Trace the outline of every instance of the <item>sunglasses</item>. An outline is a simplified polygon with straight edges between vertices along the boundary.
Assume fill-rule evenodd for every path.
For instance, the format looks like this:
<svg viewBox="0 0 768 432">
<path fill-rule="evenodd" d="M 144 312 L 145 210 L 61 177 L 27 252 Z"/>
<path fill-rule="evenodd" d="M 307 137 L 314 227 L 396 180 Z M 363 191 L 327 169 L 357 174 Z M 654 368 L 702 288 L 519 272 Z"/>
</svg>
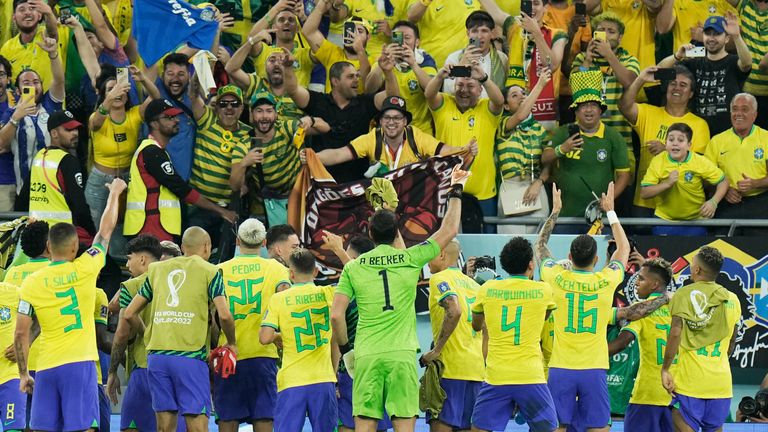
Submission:
<svg viewBox="0 0 768 432">
<path fill-rule="evenodd" d="M 235 100 L 231 101 L 218 101 L 217 103 L 218 107 L 223 108 L 231 107 L 232 108 L 237 108 L 241 106 L 243 104 L 239 101 Z"/>
</svg>

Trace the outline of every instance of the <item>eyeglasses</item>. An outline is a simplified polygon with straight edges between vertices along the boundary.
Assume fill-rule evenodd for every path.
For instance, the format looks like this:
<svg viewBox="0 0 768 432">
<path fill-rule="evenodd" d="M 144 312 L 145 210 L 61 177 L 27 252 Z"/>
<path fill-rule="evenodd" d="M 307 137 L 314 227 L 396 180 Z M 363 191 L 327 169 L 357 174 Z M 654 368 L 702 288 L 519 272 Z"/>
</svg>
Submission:
<svg viewBox="0 0 768 432">
<path fill-rule="evenodd" d="M 228 101 L 224 101 L 222 100 L 217 103 L 220 108 L 228 108 L 226 107 L 236 108 L 240 107 L 242 104 L 240 101 L 236 100 Z"/>
<path fill-rule="evenodd" d="M 382 116 L 382 121 L 389 121 L 396 122 L 404 120 L 405 117 L 403 116 Z"/>
</svg>

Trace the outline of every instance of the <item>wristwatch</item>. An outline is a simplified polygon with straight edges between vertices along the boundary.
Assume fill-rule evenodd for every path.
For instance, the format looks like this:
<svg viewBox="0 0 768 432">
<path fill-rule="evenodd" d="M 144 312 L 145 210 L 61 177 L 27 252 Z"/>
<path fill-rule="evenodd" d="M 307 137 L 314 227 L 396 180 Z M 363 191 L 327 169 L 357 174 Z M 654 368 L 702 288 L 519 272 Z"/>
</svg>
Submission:
<svg viewBox="0 0 768 432">
<path fill-rule="evenodd" d="M 16 120 L 12 118 L 10 118 L 9 123 L 15 127 L 18 128 L 19 126 L 19 121 Z"/>
</svg>

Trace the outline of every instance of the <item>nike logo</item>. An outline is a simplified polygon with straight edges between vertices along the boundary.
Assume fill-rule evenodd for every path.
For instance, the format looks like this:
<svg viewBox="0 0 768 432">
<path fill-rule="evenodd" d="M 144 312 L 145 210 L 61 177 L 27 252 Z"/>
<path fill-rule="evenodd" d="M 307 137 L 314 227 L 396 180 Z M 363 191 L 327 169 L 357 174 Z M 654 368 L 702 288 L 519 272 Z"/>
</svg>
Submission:
<svg viewBox="0 0 768 432">
<path fill-rule="evenodd" d="M 720 155 L 723 155 L 729 152 L 725 151 L 724 152 L 720 152 Z"/>
<path fill-rule="evenodd" d="M 436 12 L 438 12 L 444 8 L 446 6 L 444 5 L 440 6 L 435 8 Z"/>
<path fill-rule="evenodd" d="M 364 10 L 362 9 L 355 9 L 355 13 L 359 13 L 360 12 Z"/>
<path fill-rule="evenodd" d="M 12 421 L 8 421 L 4 422 L 4 427 L 6 427 L 10 425 L 16 421 L 14 420 L 10 420 Z"/>
</svg>

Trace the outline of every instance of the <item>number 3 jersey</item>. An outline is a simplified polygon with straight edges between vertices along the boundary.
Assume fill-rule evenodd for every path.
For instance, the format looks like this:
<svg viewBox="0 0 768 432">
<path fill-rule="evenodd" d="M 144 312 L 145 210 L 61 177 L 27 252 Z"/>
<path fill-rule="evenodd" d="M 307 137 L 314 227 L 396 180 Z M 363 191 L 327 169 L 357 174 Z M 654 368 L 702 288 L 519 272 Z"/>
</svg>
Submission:
<svg viewBox="0 0 768 432">
<path fill-rule="evenodd" d="M 275 294 L 271 297 L 268 308 L 260 326 L 273 328 L 282 335 L 283 347 L 282 365 L 277 375 L 277 387 L 279 392 L 288 388 L 327 382 L 337 382 L 331 359 L 331 343 L 330 310 L 333 298 L 333 287 L 318 287 L 311 283 L 299 283 L 284 291 Z"/>
<path fill-rule="evenodd" d="M 21 285 L 20 299 L 18 313 L 37 317 L 42 332 L 35 343 L 41 347 L 37 363 L 37 371 L 54 368 L 62 365 L 85 361 L 98 361 L 95 331 L 94 311 L 96 298 L 96 281 L 99 273 L 105 262 L 105 250 L 100 244 L 95 244 L 72 262 L 56 261 L 28 276 Z"/>
<path fill-rule="evenodd" d="M 416 322 L 415 303 L 417 290 L 416 286 L 423 266 L 440 253 L 440 246 L 431 238 L 425 242 L 403 250 L 387 245 L 380 245 L 345 265 L 337 287 L 336 292 L 356 300 L 359 314 L 355 345 L 355 358 L 395 351 L 415 351 L 419 347 L 416 332 Z"/>
<path fill-rule="evenodd" d="M 266 308 L 279 285 L 283 283 L 289 283 L 289 272 L 287 268 L 274 259 L 267 259 L 254 255 L 243 254 L 218 265 L 222 272 L 223 282 L 228 299 L 230 311 L 235 321 L 235 327 L 238 346 L 238 360 L 242 360 L 257 357 L 278 358 L 277 348 L 274 344 L 264 345 L 260 344 L 258 338 L 253 336 L 258 334 Z M 220 336 L 219 341 L 222 345 L 226 340 L 226 336 Z"/>
<path fill-rule="evenodd" d="M 551 285 L 556 308 L 554 312 L 554 329 L 555 333 L 552 356 L 549 364 L 549 368 L 560 368 L 573 370 L 594 369 L 609 369 L 609 362 L 607 339 L 607 325 L 615 321 L 615 311 L 612 307 L 613 295 L 616 288 L 623 280 L 624 274 L 623 264 L 613 260 L 600 272 L 592 272 L 576 270 L 568 270 L 551 259 L 547 259 L 542 263 L 540 271 L 542 281 L 547 282 Z"/>
</svg>

